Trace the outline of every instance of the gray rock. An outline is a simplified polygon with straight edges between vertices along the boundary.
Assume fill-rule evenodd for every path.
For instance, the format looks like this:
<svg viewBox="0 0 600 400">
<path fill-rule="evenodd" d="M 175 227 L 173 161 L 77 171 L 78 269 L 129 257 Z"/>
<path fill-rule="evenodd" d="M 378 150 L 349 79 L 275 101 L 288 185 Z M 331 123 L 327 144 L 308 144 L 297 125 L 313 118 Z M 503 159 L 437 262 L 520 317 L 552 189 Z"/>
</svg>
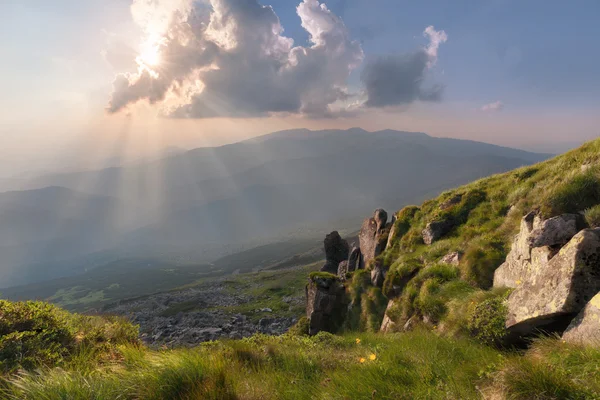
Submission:
<svg viewBox="0 0 600 400">
<path fill-rule="evenodd" d="M 564 341 L 571 343 L 600 346 L 600 293 L 595 296 L 590 301 L 570 324 L 562 337 Z"/>
<path fill-rule="evenodd" d="M 423 240 L 425 244 L 430 245 L 436 241 L 440 239 L 451 231 L 454 227 L 454 222 L 450 219 L 443 219 L 438 221 L 434 221 L 427 224 L 425 229 L 422 232 Z"/>
<path fill-rule="evenodd" d="M 325 236 L 324 244 L 326 259 L 326 263 L 321 269 L 321 271 L 329 272 L 335 274 L 337 273 L 339 263 L 348 259 L 349 250 L 349 246 L 346 240 L 342 239 L 336 230 Z"/>
<path fill-rule="evenodd" d="M 522 273 L 522 281 L 517 282 L 517 286 L 507 300 L 508 312 L 506 327 L 513 333 L 521 335 L 531 334 L 538 330 L 552 332 L 564 330 L 572 319 L 600 290 L 600 229 L 585 229 L 574 236 L 556 255 L 546 262 L 533 261 L 530 265 L 530 269 Z"/>
<path fill-rule="evenodd" d="M 363 268 L 372 259 L 376 257 L 384 251 L 387 244 L 387 237 L 383 239 L 383 237 L 387 222 L 387 213 L 381 209 L 376 209 L 373 217 L 364 220 L 359 234 L 359 238 L 361 258 L 360 268 Z"/>
<path fill-rule="evenodd" d="M 505 262 L 494 272 L 494 287 L 507 287 L 516 288 L 531 268 L 543 268 L 557 252 L 559 247 L 567 243 L 585 224 L 580 215 L 572 214 L 566 214 L 543 221 L 535 212 L 531 212 L 522 219 L 519 233 L 515 237 L 511 246 L 511 250 L 508 255 Z"/>
<path fill-rule="evenodd" d="M 346 280 L 346 275 L 348 272 L 348 261 L 343 261 L 339 264 L 337 274 L 341 281 L 342 279 L 342 281 Z"/>
<path fill-rule="evenodd" d="M 392 307 L 394 307 L 395 303 L 394 300 L 390 300 L 388 303 L 380 329 L 380 331 L 385 333 L 387 332 L 391 332 L 395 330 L 396 323 L 388 316 L 388 313 Z"/>
<path fill-rule="evenodd" d="M 356 270 L 360 269 L 361 253 L 361 249 L 358 247 L 353 247 L 349 257 L 347 266 L 348 270 L 348 272 L 352 272 Z"/>
<path fill-rule="evenodd" d="M 462 259 L 462 254 L 459 252 L 451 252 L 447 254 L 441 259 L 440 258 L 440 263 L 442 263 L 450 265 L 457 266 L 460 264 L 460 260 Z"/>
<path fill-rule="evenodd" d="M 376 261 L 373 266 L 373 268 L 371 271 L 371 281 L 372 285 L 381 288 L 383 285 L 386 276 L 388 271 L 383 265 L 381 262 Z"/>
<path fill-rule="evenodd" d="M 317 277 L 310 278 L 306 288 L 306 295 L 307 301 L 306 314 L 309 321 L 309 335 L 314 335 L 321 331 L 325 331 L 333 333 L 336 331 L 343 321 L 347 307 L 347 301 L 344 287 L 337 278 L 326 278 Z"/>
</svg>

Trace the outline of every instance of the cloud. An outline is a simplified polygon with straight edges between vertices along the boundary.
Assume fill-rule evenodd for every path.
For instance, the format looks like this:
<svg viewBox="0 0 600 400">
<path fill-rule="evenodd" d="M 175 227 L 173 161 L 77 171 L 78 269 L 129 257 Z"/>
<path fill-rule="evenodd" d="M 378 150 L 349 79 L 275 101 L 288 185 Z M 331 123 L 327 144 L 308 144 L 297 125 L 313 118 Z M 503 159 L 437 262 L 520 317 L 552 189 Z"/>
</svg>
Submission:
<svg viewBox="0 0 600 400">
<path fill-rule="evenodd" d="M 138 72 L 118 75 L 113 83 L 114 91 L 108 108 L 109 112 L 116 112 L 139 100 L 145 99 L 152 103 L 165 102 L 164 114 L 175 117 L 200 118 L 223 116 L 259 116 L 277 112 L 302 113 L 314 116 L 327 116 L 331 114 L 335 103 L 346 99 L 348 95 L 346 82 L 352 70 L 361 64 L 363 52 L 359 43 L 352 40 L 342 20 L 316 0 L 305 0 L 296 8 L 302 25 L 309 34 L 310 47 L 294 46 L 293 40 L 282 35 L 283 29 L 277 16 L 271 7 L 262 6 L 255 1 L 211 0 L 209 9 L 202 5 L 190 8 L 184 5 L 175 11 L 168 9 L 175 17 L 166 18 L 167 12 L 156 5 L 161 2 L 145 0 L 143 12 L 137 10 L 136 14 L 145 15 L 156 11 L 160 17 L 135 18 L 141 24 L 158 19 L 162 34 L 156 30 L 150 34 L 161 39 L 156 45 L 160 54 L 160 65 L 156 67 L 145 65 L 141 59 Z"/>
<path fill-rule="evenodd" d="M 496 101 L 491 103 L 483 105 L 480 109 L 481 111 L 486 112 L 496 112 L 501 111 L 505 108 L 503 102 L 499 101 Z"/>
<path fill-rule="evenodd" d="M 134 0 L 131 10 L 134 19 L 144 33 L 137 62 L 137 71 L 118 74 L 113 83 L 113 91 L 107 110 L 111 113 L 116 113 L 141 100 L 160 104 L 162 115 L 178 118 L 245 117 L 266 116 L 275 113 L 301 114 L 315 118 L 350 115 L 366 108 L 409 103 L 416 100 L 435 101 L 440 99 L 444 88 L 440 85 L 423 88 L 424 72 L 435 64 L 439 45 L 447 40 L 446 33 L 428 27 L 423 34 L 429 38 L 429 45 L 413 54 L 381 59 L 368 65 L 363 76 L 366 90 L 354 92 L 348 87 L 348 76 L 363 62 L 364 54 L 361 45 L 353 39 L 343 21 L 317 0 L 303 0 L 297 7 L 297 13 L 310 38 L 308 46 L 295 46 L 293 39 L 284 36 L 280 20 L 271 7 L 260 5 L 257 0 L 174 0 Z M 382 80 L 393 85 L 379 86 Z"/>
<path fill-rule="evenodd" d="M 447 34 L 443 31 L 436 31 L 432 25 L 425 29 L 424 34 L 429 40 L 429 44 L 424 48 L 409 54 L 380 57 L 367 64 L 362 74 L 361 79 L 365 87 L 367 98 L 365 105 L 369 107 L 382 107 L 406 105 L 418 100 L 425 101 L 440 101 L 445 87 L 439 83 L 428 87 L 423 86 L 428 72 L 437 62 L 439 45 L 447 41 Z"/>
</svg>

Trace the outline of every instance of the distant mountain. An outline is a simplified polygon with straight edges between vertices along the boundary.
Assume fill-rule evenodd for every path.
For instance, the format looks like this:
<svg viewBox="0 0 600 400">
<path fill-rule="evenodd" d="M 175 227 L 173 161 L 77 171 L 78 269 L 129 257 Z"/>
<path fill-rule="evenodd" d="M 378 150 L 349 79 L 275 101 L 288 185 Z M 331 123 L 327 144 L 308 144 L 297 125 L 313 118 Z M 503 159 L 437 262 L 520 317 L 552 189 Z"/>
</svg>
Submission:
<svg viewBox="0 0 600 400">
<path fill-rule="evenodd" d="M 312 131 L 302 129 L 283 131 L 216 148 L 201 148 L 135 164 L 90 171 L 44 176 L 33 182 L 34 187 L 54 186 L 44 189 L 0 194 L 0 287 L 74 273 L 79 259 L 81 270 L 91 267 L 85 262 L 94 251 L 106 263 L 123 257 L 132 258 L 184 259 L 191 262 L 207 262 L 228 254 L 271 242 L 291 239 L 320 237 L 328 227 L 357 228 L 363 215 L 378 206 L 396 208 L 400 205 L 419 202 L 442 191 L 485 176 L 541 161 L 549 156 L 477 142 L 433 137 L 420 133 L 387 130 L 375 132 L 355 129 Z M 59 267 L 63 259 L 68 268 Z"/>
</svg>

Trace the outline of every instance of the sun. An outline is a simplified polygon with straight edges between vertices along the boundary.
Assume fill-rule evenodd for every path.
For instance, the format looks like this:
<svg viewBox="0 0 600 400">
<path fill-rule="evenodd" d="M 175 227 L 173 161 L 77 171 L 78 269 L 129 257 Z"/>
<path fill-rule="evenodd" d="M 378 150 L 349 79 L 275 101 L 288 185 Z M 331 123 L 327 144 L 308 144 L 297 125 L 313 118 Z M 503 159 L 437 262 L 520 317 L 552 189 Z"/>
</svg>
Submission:
<svg viewBox="0 0 600 400">
<path fill-rule="evenodd" d="M 144 46 L 139 56 L 140 61 L 149 66 L 153 67 L 157 66 L 160 62 L 160 55 L 158 46 Z"/>
</svg>

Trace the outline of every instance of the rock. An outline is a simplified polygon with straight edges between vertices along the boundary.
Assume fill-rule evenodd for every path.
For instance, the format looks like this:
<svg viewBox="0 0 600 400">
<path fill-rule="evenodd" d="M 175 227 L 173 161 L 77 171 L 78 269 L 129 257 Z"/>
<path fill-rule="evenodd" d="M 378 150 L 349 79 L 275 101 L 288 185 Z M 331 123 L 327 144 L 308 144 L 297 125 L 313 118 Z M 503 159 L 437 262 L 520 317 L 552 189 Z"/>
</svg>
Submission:
<svg viewBox="0 0 600 400">
<path fill-rule="evenodd" d="M 600 293 L 593 297 L 590 301 L 571 323 L 563 334 L 562 339 L 567 342 L 571 343 L 591 345 L 600 346 Z"/>
<path fill-rule="evenodd" d="M 359 235 L 360 250 L 361 256 L 360 268 L 363 268 L 372 259 L 376 257 L 384 251 L 387 244 L 387 237 L 382 237 L 385 235 L 387 220 L 387 213 L 381 209 L 376 209 L 373 217 L 365 219 L 361 227 Z"/>
<path fill-rule="evenodd" d="M 462 260 L 462 254 L 459 252 L 453 252 L 446 254 L 441 260 L 440 258 L 440 263 L 449 264 L 449 265 L 458 266 L 460 263 L 461 258 Z"/>
<path fill-rule="evenodd" d="M 373 268 L 371 271 L 371 282 L 373 286 L 381 288 L 383 285 L 386 276 L 388 271 L 383 265 L 381 262 L 376 261 L 374 264 Z"/>
<path fill-rule="evenodd" d="M 339 280 L 345 281 L 346 279 L 346 275 L 348 272 L 348 261 L 341 261 L 338 267 L 337 276 L 341 279 Z"/>
<path fill-rule="evenodd" d="M 572 214 L 566 214 L 543 221 L 535 212 L 531 212 L 522 219 L 519 233 L 515 237 L 505 262 L 494 273 L 494 287 L 500 287 L 504 286 L 514 288 L 518 286 L 518 282 L 522 282 L 524 277 L 531 268 L 542 268 L 558 251 L 557 247 L 564 245 L 580 230 L 584 228 L 585 223 L 580 215 Z"/>
<path fill-rule="evenodd" d="M 353 247 L 348 260 L 347 269 L 348 267 L 348 272 L 352 272 L 356 270 L 360 269 L 361 253 L 361 249 L 358 247 Z"/>
<path fill-rule="evenodd" d="M 417 320 L 415 316 L 411 316 L 406 322 L 403 327 L 403 331 L 409 331 L 413 330 L 416 326 L 417 324 Z"/>
<path fill-rule="evenodd" d="M 307 301 L 306 314 L 309 321 L 309 335 L 314 335 L 321 331 L 325 331 L 334 333 L 341 325 L 345 316 L 347 301 L 344 287 L 337 278 L 325 278 L 316 276 L 310 278 L 306 288 L 306 295 Z"/>
<path fill-rule="evenodd" d="M 440 204 L 439 209 L 443 211 L 448 209 L 461 202 L 463 196 L 462 194 L 458 194 Z"/>
<path fill-rule="evenodd" d="M 527 335 L 539 330 L 550 332 L 559 332 L 564 330 L 572 319 L 600 290 L 600 229 L 585 229 L 577 234 L 553 257 L 548 262 L 546 257 L 539 261 L 532 257 L 534 261 L 530 263 L 530 269 L 521 273 L 522 281 L 517 283 L 517 287 L 507 300 L 508 312 L 506 327 L 513 333 L 520 335 Z M 549 249 L 546 245 L 542 250 L 542 254 L 548 254 Z"/>
<path fill-rule="evenodd" d="M 336 230 L 325 236 L 324 244 L 326 259 L 326 263 L 321 269 L 321 271 L 329 272 L 333 274 L 337 274 L 339 263 L 348 259 L 349 247 L 347 241 L 342 238 Z"/>
<path fill-rule="evenodd" d="M 528 238 L 528 243 L 532 248 L 546 246 L 563 246 L 582 229 L 586 227 L 583 217 L 578 214 L 564 214 L 559 216 L 545 220 L 536 215 L 533 222 L 533 229 Z"/>
<path fill-rule="evenodd" d="M 392 332 L 395 328 L 396 323 L 388 316 L 388 313 L 395 304 L 394 300 L 390 300 L 388 303 L 381 326 L 380 331 L 385 333 L 386 332 Z"/>
<path fill-rule="evenodd" d="M 454 228 L 454 222 L 450 219 L 445 219 L 428 223 L 422 233 L 423 240 L 425 244 L 430 245 L 441 238 L 448 233 Z"/>
</svg>

